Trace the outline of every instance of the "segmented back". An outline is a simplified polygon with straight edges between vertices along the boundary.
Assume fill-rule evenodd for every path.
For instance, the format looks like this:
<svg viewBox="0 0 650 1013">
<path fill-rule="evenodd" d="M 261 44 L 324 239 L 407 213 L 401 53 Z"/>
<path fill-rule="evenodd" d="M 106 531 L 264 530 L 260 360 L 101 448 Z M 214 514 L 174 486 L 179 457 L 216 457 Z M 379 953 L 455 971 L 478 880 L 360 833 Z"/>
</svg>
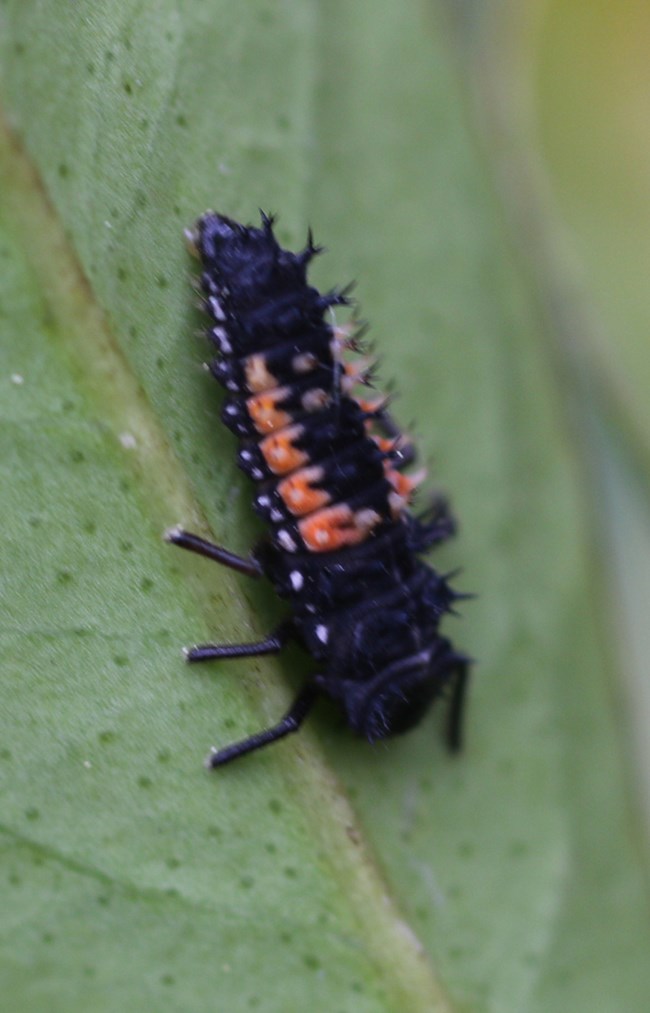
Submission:
<svg viewBox="0 0 650 1013">
<path fill-rule="evenodd" d="M 269 527 L 269 538 L 247 562 L 175 528 L 169 540 L 249 573 L 263 572 L 292 604 L 292 617 L 279 633 L 256 645 L 209 645 L 189 651 L 189 660 L 278 651 L 289 634 L 298 638 L 321 666 L 280 725 L 213 754 L 209 765 L 218 766 L 296 729 L 318 693 L 329 695 L 340 704 L 352 729 L 372 740 L 403 731 L 415 724 L 447 684 L 453 688 L 448 741 L 454 749 L 459 745 L 461 716 L 468 662 L 437 630 L 458 594 L 417 555 L 453 534 L 454 524 L 443 499 L 436 500 L 424 517 L 414 518 L 407 507 L 423 472 L 405 474 L 415 451 L 390 417 L 384 397 L 360 397 L 358 391 L 371 383 L 374 363 L 364 355 L 356 326 L 335 326 L 331 308 L 349 303 L 345 290 L 320 294 L 307 280 L 307 265 L 319 251 L 309 234 L 307 245 L 299 254 L 282 249 L 275 238 L 272 219 L 263 214 L 261 228 L 246 226 L 209 211 L 187 235 L 190 247 L 202 262 L 201 285 L 212 324 L 208 334 L 220 354 L 209 367 L 226 392 L 222 420 L 240 441 L 238 464 L 257 485 L 253 506 Z"/>
</svg>

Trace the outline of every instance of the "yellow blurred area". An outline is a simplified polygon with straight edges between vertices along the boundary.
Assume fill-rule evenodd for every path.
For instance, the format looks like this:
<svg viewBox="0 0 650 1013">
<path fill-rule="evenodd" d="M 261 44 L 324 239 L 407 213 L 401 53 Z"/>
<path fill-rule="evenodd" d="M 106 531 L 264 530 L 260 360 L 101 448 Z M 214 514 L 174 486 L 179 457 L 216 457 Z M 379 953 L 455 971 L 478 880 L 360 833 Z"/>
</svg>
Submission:
<svg viewBox="0 0 650 1013">
<path fill-rule="evenodd" d="M 650 257 L 650 4 L 639 0 L 585 2 L 581 0 L 549 0 L 539 19 L 533 54 L 537 60 L 534 99 L 541 152 L 570 243 L 584 271 L 583 280 L 609 347 L 604 361 L 619 375 L 610 377 L 624 402 L 617 409 L 631 413 L 630 421 L 647 449 L 650 444 Z"/>
</svg>

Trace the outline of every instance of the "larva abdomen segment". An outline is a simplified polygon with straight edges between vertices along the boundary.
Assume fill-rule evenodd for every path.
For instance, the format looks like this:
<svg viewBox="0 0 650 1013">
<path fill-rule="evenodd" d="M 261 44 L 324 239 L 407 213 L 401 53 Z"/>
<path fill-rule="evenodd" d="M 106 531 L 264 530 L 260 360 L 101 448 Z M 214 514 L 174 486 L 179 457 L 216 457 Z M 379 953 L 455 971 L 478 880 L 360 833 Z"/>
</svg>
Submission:
<svg viewBox="0 0 650 1013">
<path fill-rule="evenodd" d="M 395 496 L 378 438 L 372 436 L 368 407 L 353 396 L 353 385 L 365 382 L 373 363 L 365 360 L 355 365 L 342 361 L 342 350 L 350 343 L 346 331 L 337 331 L 324 320 L 325 306 L 339 297 L 323 297 L 306 283 L 304 260 L 277 247 L 271 232 L 240 227 L 229 264 L 217 256 L 216 247 L 204 234 L 206 218 L 199 223 L 199 247 L 204 265 L 201 281 L 206 296 L 205 307 L 216 325 L 208 332 L 222 354 L 209 365 L 212 373 L 228 393 L 222 409 L 222 421 L 240 440 L 239 464 L 261 486 L 253 505 L 271 527 L 273 538 L 284 551 L 326 552 L 361 543 L 382 524 L 393 523 Z M 224 277 L 236 269 L 236 277 Z"/>
</svg>

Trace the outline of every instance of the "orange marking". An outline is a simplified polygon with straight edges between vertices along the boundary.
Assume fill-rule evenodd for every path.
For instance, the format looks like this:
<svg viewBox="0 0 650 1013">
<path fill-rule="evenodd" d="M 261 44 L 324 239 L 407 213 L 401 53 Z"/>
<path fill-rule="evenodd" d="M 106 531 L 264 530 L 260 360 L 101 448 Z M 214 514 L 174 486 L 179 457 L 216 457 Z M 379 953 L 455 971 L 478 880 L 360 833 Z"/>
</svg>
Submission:
<svg viewBox="0 0 650 1013">
<path fill-rule="evenodd" d="M 421 469 L 411 475 L 406 475 L 387 465 L 386 461 L 385 470 L 386 477 L 400 497 L 403 497 L 405 501 L 409 500 L 417 486 L 423 481 L 426 476 L 426 469 Z"/>
<path fill-rule="evenodd" d="M 282 475 L 290 473 L 308 462 L 309 458 L 307 453 L 295 447 L 293 441 L 299 438 L 303 431 L 303 426 L 295 425 L 267 437 L 260 442 L 259 448 L 271 472 L 278 475 Z"/>
<path fill-rule="evenodd" d="M 351 390 L 358 383 L 362 384 L 366 382 L 373 369 L 376 364 L 376 360 L 371 357 L 363 357 L 361 359 L 345 363 L 343 371 L 345 375 L 342 380 L 343 389 Z"/>
<path fill-rule="evenodd" d="M 398 439 L 394 438 L 388 438 L 373 434 L 372 435 L 372 439 L 383 453 L 389 453 L 397 449 Z"/>
<path fill-rule="evenodd" d="M 374 510 L 361 510 L 355 514 L 347 504 L 339 504 L 319 510 L 297 524 L 305 546 L 312 551 L 317 552 L 333 551 L 346 546 L 359 544 L 365 540 L 371 531 L 382 520 Z"/>
<path fill-rule="evenodd" d="M 331 497 L 325 490 L 312 488 L 314 484 L 321 480 L 323 476 L 322 468 L 315 466 L 302 469 L 279 483 L 277 488 L 279 493 L 288 509 L 296 516 L 302 516 L 309 514 L 330 502 Z"/>
<path fill-rule="evenodd" d="M 388 394 L 374 399 L 353 398 L 358 404 L 363 411 L 368 413 L 373 414 L 385 408 L 389 400 Z"/>
<path fill-rule="evenodd" d="M 291 415 L 277 407 L 279 401 L 283 400 L 290 392 L 285 388 L 277 388 L 258 394 L 246 400 L 247 411 L 258 432 L 264 434 L 273 432 L 286 426 L 292 421 Z"/>
<path fill-rule="evenodd" d="M 398 518 L 407 510 L 415 488 L 426 478 L 426 469 L 421 469 L 411 475 L 405 475 L 390 466 L 385 462 L 385 474 L 393 489 L 388 496 L 391 512 L 394 518 Z"/>
<path fill-rule="evenodd" d="M 262 354 L 255 354 L 247 357 L 244 363 L 244 369 L 248 391 L 252 393 L 256 393 L 269 390 L 277 386 L 277 378 L 272 375 L 268 369 L 265 356 Z"/>
</svg>

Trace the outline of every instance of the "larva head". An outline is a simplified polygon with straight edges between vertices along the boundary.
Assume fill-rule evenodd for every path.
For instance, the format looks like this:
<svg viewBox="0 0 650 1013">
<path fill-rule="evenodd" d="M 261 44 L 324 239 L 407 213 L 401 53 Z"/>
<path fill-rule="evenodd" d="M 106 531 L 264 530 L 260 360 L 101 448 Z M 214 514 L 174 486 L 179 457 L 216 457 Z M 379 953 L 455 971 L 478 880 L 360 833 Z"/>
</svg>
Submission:
<svg viewBox="0 0 650 1013">
<path fill-rule="evenodd" d="M 273 219 L 263 214 L 261 228 L 241 225 L 222 215 L 207 211 L 197 222 L 196 233 L 196 246 L 205 271 L 213 278 L 219 290 L 239 306 L 256 303 L 269 291 L 277 291 L 292 285 L 305 285 L 305 263 L 302 257 L 280 248 L 273 233 Z"/>
</svg>

